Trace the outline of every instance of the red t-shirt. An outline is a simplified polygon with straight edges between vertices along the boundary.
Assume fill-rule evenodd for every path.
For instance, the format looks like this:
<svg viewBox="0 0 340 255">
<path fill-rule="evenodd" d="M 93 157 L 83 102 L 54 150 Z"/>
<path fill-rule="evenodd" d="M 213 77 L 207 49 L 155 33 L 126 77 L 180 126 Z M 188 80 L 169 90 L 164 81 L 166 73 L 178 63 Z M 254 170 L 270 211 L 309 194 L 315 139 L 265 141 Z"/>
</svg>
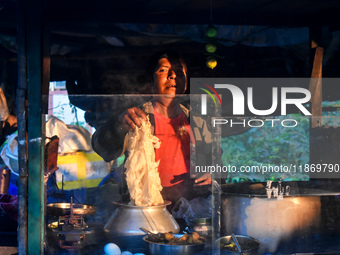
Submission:
<svg viewBox="0 0 340 255">
<path fill-rule="evenodd" d="M 157 162 L 160 158 L 160 163 L 158 169 L 162 186 L 167 187 L 172 186 L 183 181 L 183 179 L 187 177 L 190 170 L 190 126 L 186 115 L 182 112 L 180 115 L 173 119 L 167 118 L 158 113 L 155 108 L 154 112 L 155 122 L 155 135 L 160 139 L 161 143 L 160 148 L 155 150 L 155 159 Z"/>
</svg>

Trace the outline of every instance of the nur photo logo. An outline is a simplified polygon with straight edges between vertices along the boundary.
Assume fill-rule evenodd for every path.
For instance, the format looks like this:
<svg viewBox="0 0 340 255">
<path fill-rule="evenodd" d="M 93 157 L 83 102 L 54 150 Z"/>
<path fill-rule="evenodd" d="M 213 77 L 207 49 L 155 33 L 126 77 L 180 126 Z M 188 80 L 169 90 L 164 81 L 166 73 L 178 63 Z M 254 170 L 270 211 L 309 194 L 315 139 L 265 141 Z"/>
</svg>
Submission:
<svg viewBox="0 0 340 255">
<path fill-rule="evenodd" d="M 295 105 L 303 114 L 307 116 L 311 114 L 306 108 L 303 104 L 309 102 L 311 97 L 310 91 L 304 88 L 294 87 L 282 87 L 280 92 L 281 97 L 279 98 L 278 93 L 278 88 L 273 86 L 271 93 L 271 100 L 272 104 L 269 109 L 256 109 L 254 105 L 253 94 L 253 87 L 247 87 L 247 106 L 249 111 L 253 114 L 260 116 L 267 116 L 275 112 L 278 106 L 279 100 L 280 99 L 281 115 L 287 115 L 287 105 Z M 206 84 L 203 84 L 212 91 L 216 95 L 220 102 L 221 106 L 223 106 L 222 101 L 219 95 L 215 89 L 226 89 L 230 92 L 232 96 L 233 108 L 233 116 L 240 116 L 245 115 L 245 97 L 243 92 L 240 88 L 235 85 L 229 84 L 214 84 L 214 87 Z M 207 115 L 207 95 L 202 93 L 201 98 L 201 115 Z M 216 100 L 210 92 L 206 89 L 200 87 L 200 89 L 207 93 L 213 100 L 216 107 L 217 105 Z M 298 94 L 302 96 L 301 98 L 289 98 L 288 94 Z"/>
<path fill-rule="evenodd" d="M 201 83 L 207 88 L 204 88 L 200 87 L 199 89 L 207 93 L 201 95 L 201 114 L 204 115 L 208 114 L 207 113 L 207 95 L 208 94 L 210 96 L 214 102 L 215 106 L 216 107 L 217 107 L 217 103 L 215 99 L 211 93 L 208 89 L 209 89 L 215 94 L 219 101 L 221 106 L 222 106 L 222 101 L 219 95 L 215 89 L 209 85 L 207 84 Z"/>
</svg>

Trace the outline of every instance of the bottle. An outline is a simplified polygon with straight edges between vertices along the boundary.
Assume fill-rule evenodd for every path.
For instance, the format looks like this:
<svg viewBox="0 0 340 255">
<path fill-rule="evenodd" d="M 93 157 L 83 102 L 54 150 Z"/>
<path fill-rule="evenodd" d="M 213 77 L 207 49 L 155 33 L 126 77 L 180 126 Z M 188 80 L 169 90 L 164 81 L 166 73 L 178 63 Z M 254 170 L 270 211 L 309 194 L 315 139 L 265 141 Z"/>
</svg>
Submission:
<svg viewBox="0 0 340 255">
<path fill-rule="evenodd" d="M 8 194 L 9 190 L 9 188 L 11 172 L 10 170 L 5 168 L 1 168 L 0 171 L 0 194 Z"/>
<path fill-rule="evenodd" d="M 193 227 L 193 231 L 197 232 L 200 236 L 204 237 L 207 241 L 207 243 L 211 242 L 212 235 L 212 231 L 211 218 L 199 218 L 195 219 L 195 226 Z"/>
</svg>

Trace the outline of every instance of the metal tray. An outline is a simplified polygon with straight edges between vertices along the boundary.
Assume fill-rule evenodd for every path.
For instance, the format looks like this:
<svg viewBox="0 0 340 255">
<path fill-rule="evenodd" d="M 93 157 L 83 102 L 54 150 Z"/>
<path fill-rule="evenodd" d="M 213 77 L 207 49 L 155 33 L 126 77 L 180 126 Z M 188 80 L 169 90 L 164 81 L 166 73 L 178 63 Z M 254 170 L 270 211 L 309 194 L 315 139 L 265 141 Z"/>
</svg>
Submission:
<svg viewBox="0 0 340 255">
<path fill-rule="evenodd" d="M 52 204 L 47 204 L 47 214 L 50 215 L 57 216 L 61 216 L 70 215 L 70 203 L 50 203 Z M 72 204 L 73 208 L 73 214 L 76 215 L 92 215 L 96 213 L 96 207 L 91 205 L 74 203 Z"/>
</svg>

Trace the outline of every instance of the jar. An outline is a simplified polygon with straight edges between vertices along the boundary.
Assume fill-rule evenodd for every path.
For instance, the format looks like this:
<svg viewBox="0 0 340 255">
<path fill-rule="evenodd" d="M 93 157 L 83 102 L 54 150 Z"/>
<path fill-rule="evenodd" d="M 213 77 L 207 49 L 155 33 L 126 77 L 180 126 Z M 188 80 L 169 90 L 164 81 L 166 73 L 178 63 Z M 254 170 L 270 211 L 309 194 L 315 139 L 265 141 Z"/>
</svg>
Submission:
<svg viewBox="0 0 340 255">
<path fill-rule="evenodd" d="M 201 236 L 207 239 L 208 240 L 210 240 L 212 235 L 212 231 L 211 218 L 197 218 L 195 221 L 195 225 L 193 228 L 193 230 L 199 234 Z"/>
</svg>

